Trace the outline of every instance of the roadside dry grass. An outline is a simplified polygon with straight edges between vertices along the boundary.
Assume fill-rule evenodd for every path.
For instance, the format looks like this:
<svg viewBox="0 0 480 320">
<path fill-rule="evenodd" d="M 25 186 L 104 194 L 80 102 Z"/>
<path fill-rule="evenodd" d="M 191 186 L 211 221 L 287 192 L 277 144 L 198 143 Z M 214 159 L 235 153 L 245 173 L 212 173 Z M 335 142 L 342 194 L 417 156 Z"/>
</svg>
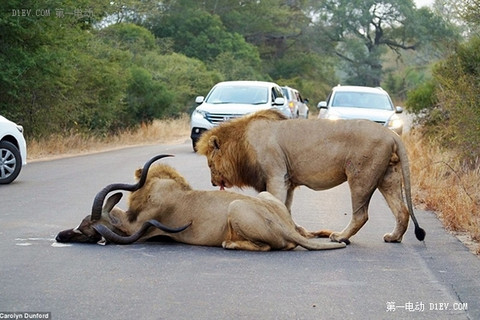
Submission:
<svg viewBox="0 0 480 320">
<path fill-rule="evenodd" d="M 139 128 L 132 130 L 127 130 L 121 134 L 104 137 L 87 136 L 83 134 L 73 133 L 61 136 L 52 136 L 47 139 L 39 140 L 35 139 L 28 141 L 28 160 L 32 161 L 49 159 L 59 157 L 95 152 L 103 151 L 131 146 L 160 143 L 169 143 L 181 140 L 186 140 L 189 136 L 189 119 L 188 115 L 184 115 L 178 119 L 162 120 L 156 120 L 151 124 L 142 124 Z"/>
<path fill-rule="evenodd" d="M 417 131 L 412 131 L 403 138 L 409 152 L 411 171 L 413 200 L 416 206 L 427 210 L 434 211 L 447 229 L 459 237 L 475 254 L 480 254 L 480 168 L 472 169 L 462 165 L 455 153 L 450 151 L 446 151 L 431 143 L 427 143 L 426 139 Z"/>
<path fill-rule="evenodd" d="M 420 208 L 436 212 L 447 229 L 453 232 L 476 253 L 480 255 L 480 169 L 473 170 L 465 168 L 456 158 L 455 153 L 442 151 L 441 149 L 426 142 L 422 135 L 415 131 L 411 131 L 402 137 L 407 145 L 411 164 L 412 190 L 415 205 Z M 34 140 L 28 142 L 29 161 L 33 161 L 108 150 L 130 146 L 146 144 L 179 142 L 188 139 L 189 133 L 189 119 L 187 115 L 175 120 L 156 121 L 149 125 L 143 125 L 135 130 L 130 130 L 118 135 L 102 138 L 88 137 L 74 133 L 63 137 L 56 136 L 40 141 Z"/>
</svg>

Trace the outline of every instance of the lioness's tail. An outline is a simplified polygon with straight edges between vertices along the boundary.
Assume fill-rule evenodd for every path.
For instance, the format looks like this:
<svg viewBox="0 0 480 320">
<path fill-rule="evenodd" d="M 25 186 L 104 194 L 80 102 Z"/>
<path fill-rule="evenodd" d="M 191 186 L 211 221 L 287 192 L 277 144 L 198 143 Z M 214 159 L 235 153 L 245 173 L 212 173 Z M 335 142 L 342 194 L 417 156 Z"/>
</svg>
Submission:
<svg viewBox="0 0 480 320">
<path fill-rule="evenodd" d="M 300 246 L 305 248 L 309 250 L 324 250 L 344 248 L 346 247 L 346 244 L 342 242 L 343 243 L 331 242 L 322 242 L 318 240 L 305 238 L 297 232 L 290 234 L 286 237 L 291 241 L 296 243 Z"/>
<path fill-rule="evenodd" d="M 393 133 L 392 135 L 394 138 L 397 148 L 397 154 L 401 162 L 402 172 L 404 183 L 403 182 L 404 188 L 406 201 L 408 210 L 411 218 L 414 223 L 415 227 L 415 233 L 416 237 L 419 241 L 423 241 L 426 234 L 425 230 L 420 227 L 416 218 L 414 214 L 411 195 L 411 189 L 410 172 L 407 151 L 401 139 L 397 134 Z"/>
</svg>

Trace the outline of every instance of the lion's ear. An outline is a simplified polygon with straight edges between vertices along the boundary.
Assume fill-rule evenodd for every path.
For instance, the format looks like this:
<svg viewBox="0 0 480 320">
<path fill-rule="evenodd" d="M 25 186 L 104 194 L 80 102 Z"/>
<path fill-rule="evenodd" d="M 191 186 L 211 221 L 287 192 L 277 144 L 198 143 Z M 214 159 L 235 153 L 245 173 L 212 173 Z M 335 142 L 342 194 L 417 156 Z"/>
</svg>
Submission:
<svg viewBox="0 0 480 320">
<path fill-rule="evenodd" d="M 135 172 L 135 177 L 138 181 L 140 179 L 142 172 L 142 168 L 138 168 Z"/>
<path fill-rule="evenodd" d="M 217 150 L 221 149 L 220 148 L 220 144 L 219 140 L 217 136 L 211 136 L 209 140 L 209 145 L 212 149 Z"/>
</svg>

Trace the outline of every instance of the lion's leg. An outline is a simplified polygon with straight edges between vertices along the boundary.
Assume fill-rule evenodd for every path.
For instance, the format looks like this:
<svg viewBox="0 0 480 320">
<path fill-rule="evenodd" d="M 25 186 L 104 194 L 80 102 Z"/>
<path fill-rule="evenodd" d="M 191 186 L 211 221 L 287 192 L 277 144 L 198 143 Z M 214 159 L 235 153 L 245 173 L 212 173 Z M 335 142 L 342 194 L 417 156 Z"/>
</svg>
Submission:
<svg viewBox="0 0 480 320">
<path fill-rule="evenodd" d="M 379 189 L 386 200 L 396 219 L 396 225 L 393 231 L 384 235 L 384 242 L 401 242 L 404 234 L 408 228 L 409 216 L 408 210 L 403 200 L 402 189 L 402 185 L 401 168 L 395 168 L 395 166 L 389 166 L 386 175 L 379 185 Z"/>
<path fill-rule="evenodd" d="M 294 189 L 296 188 L 289 188 L 287 191 L 286 198 L 284 203 L 290 213 L 291 213 L 291 208 L 293 201 L 293 197 Z"/>
<path fill-rule="evenodd" d="M 271 249 L 272 248 L 268 245 L 264 244 L 259 245 L 249 241 L 225 241 L 222 243 L 222 247 L 226 249 L 235 250 L 239 250 L 258 251 L 270 251 Z"/>
<path fill-rule="evenodd" d="M 221 245 L 226 249 L 232 249 L 256 251 L 268 251 L 272 249 L 271 243 L 276 241 L 274 234 L 268 232 L 269 228 L 264 224 L 269 223 L 269 219 L 262 219 L 261 214 L 257 211 L 268 210 L 256 203 L 240 200 L 236 200 L 229 205 L 227 222 L 228 226 L 228 232 L 227 239 Z"/>
<path fill-rule="evenodd" d="M 303 227 L 295 223 L 295 227 L 298 233 L 307 238 L 312 238 L 317 237 L 314 233 L 307 230 Z M 291 208 L 293 200 L 293 196 L 294 190 L 296 188 L 289 188 L 287 191 L 287 196 L 285 202 L 285 204 L 290 214 L 291 214 Z"/>
<path fill-rule="evenodd" d="M 287 208 L 290 213 L 291 211 L 291 207 L 293 198 L 293 194 L 294 188 L 288 188 L 287 183 L 286 185 L 285 177 L 277 177 L 275 176 L 270 178 L 267 182 L 266 188 L 268 192 L 283 203 L 284 203 Z"/>
<path fill-rule="evenodd" d="M 352 214 L 352 218 L 346 228 L 340 232 L 331 232 L 330 238 L 332 241 L 341 242 L 348 244 L 350 243 L 349 238 L 356 234 L 361 228 L 368 220 L 368 206 L 362 207 Z"/>
<path fill-rule="evenodd" d="M 226 249 L 237 250 L 262 251 L 267 251 L 271 250 L 270 246 L 262 244 L 257 244 L 250 241 L 237 232 L 238 229 L 237 220 L 235 217 L 229 214 L 227 221 L 227 225 L 228 231 L 226 239 L 222 244 L 222 247 Z"/>
<path fill-rule="evenodd" d="M 375 189 L 371 187 L 366 189 L 367 191 L 364 190 L 364 186 L 357 187 L 350 185 L 350 188 L 352 196 L 352 209 L 353 207 L 352 217 L 349 223 L 345 229 L 340 232 L 333 232 L 330 236 L 331 241 L 350 243 L 349 238 L 356 234 L 361 228 L 368 220 L 368 208 L 371 197 Z"/>
<path fill-rule="evenodd" d="M 284 187 L 285 181 L 282 180 L 282 182 L 272 183 L 267 184 L 267 191 L 282 202 L 287 208 L 291 216 L 291 205 L 292 207 L 294 189 L 296 189 L 292 187 L 288 188 L 288 189 Z M 303 227 L 299 225 L 296 225 L 296 230 L 303 236 L 307 238 L 312 238 L 316 236 L 307 230 Z"/>
</svg>

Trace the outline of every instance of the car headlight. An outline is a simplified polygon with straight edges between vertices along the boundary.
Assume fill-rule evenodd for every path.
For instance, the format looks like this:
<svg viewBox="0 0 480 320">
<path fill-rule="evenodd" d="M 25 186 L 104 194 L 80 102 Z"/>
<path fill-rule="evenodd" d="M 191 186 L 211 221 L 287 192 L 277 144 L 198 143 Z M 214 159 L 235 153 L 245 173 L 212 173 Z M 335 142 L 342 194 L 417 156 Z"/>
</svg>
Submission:
<svg viewBox="0 0 480 320">
<path fill-rule="evenodd" d="M 330 120 L 337 120 L 341 119 L 340 116 L 339 116 L 335 114 L 331 113 L 332 114 L 328 114 L 326 118 Z"/>
<path fill-rule="evenodd" d="M 205 118 L 207 118 L 207 112 L 202 110 L 196 109 L 194 111 L 194 116 L 199 116 Z"/>
<path fill-rule="evenodd" d="M 398 117 L 394 116 L 389 120 L 388 125 L 388 127 L 391 129 L 395 129 L 399 128 L 403 126 L 403 121 Z"/>
</svg>

